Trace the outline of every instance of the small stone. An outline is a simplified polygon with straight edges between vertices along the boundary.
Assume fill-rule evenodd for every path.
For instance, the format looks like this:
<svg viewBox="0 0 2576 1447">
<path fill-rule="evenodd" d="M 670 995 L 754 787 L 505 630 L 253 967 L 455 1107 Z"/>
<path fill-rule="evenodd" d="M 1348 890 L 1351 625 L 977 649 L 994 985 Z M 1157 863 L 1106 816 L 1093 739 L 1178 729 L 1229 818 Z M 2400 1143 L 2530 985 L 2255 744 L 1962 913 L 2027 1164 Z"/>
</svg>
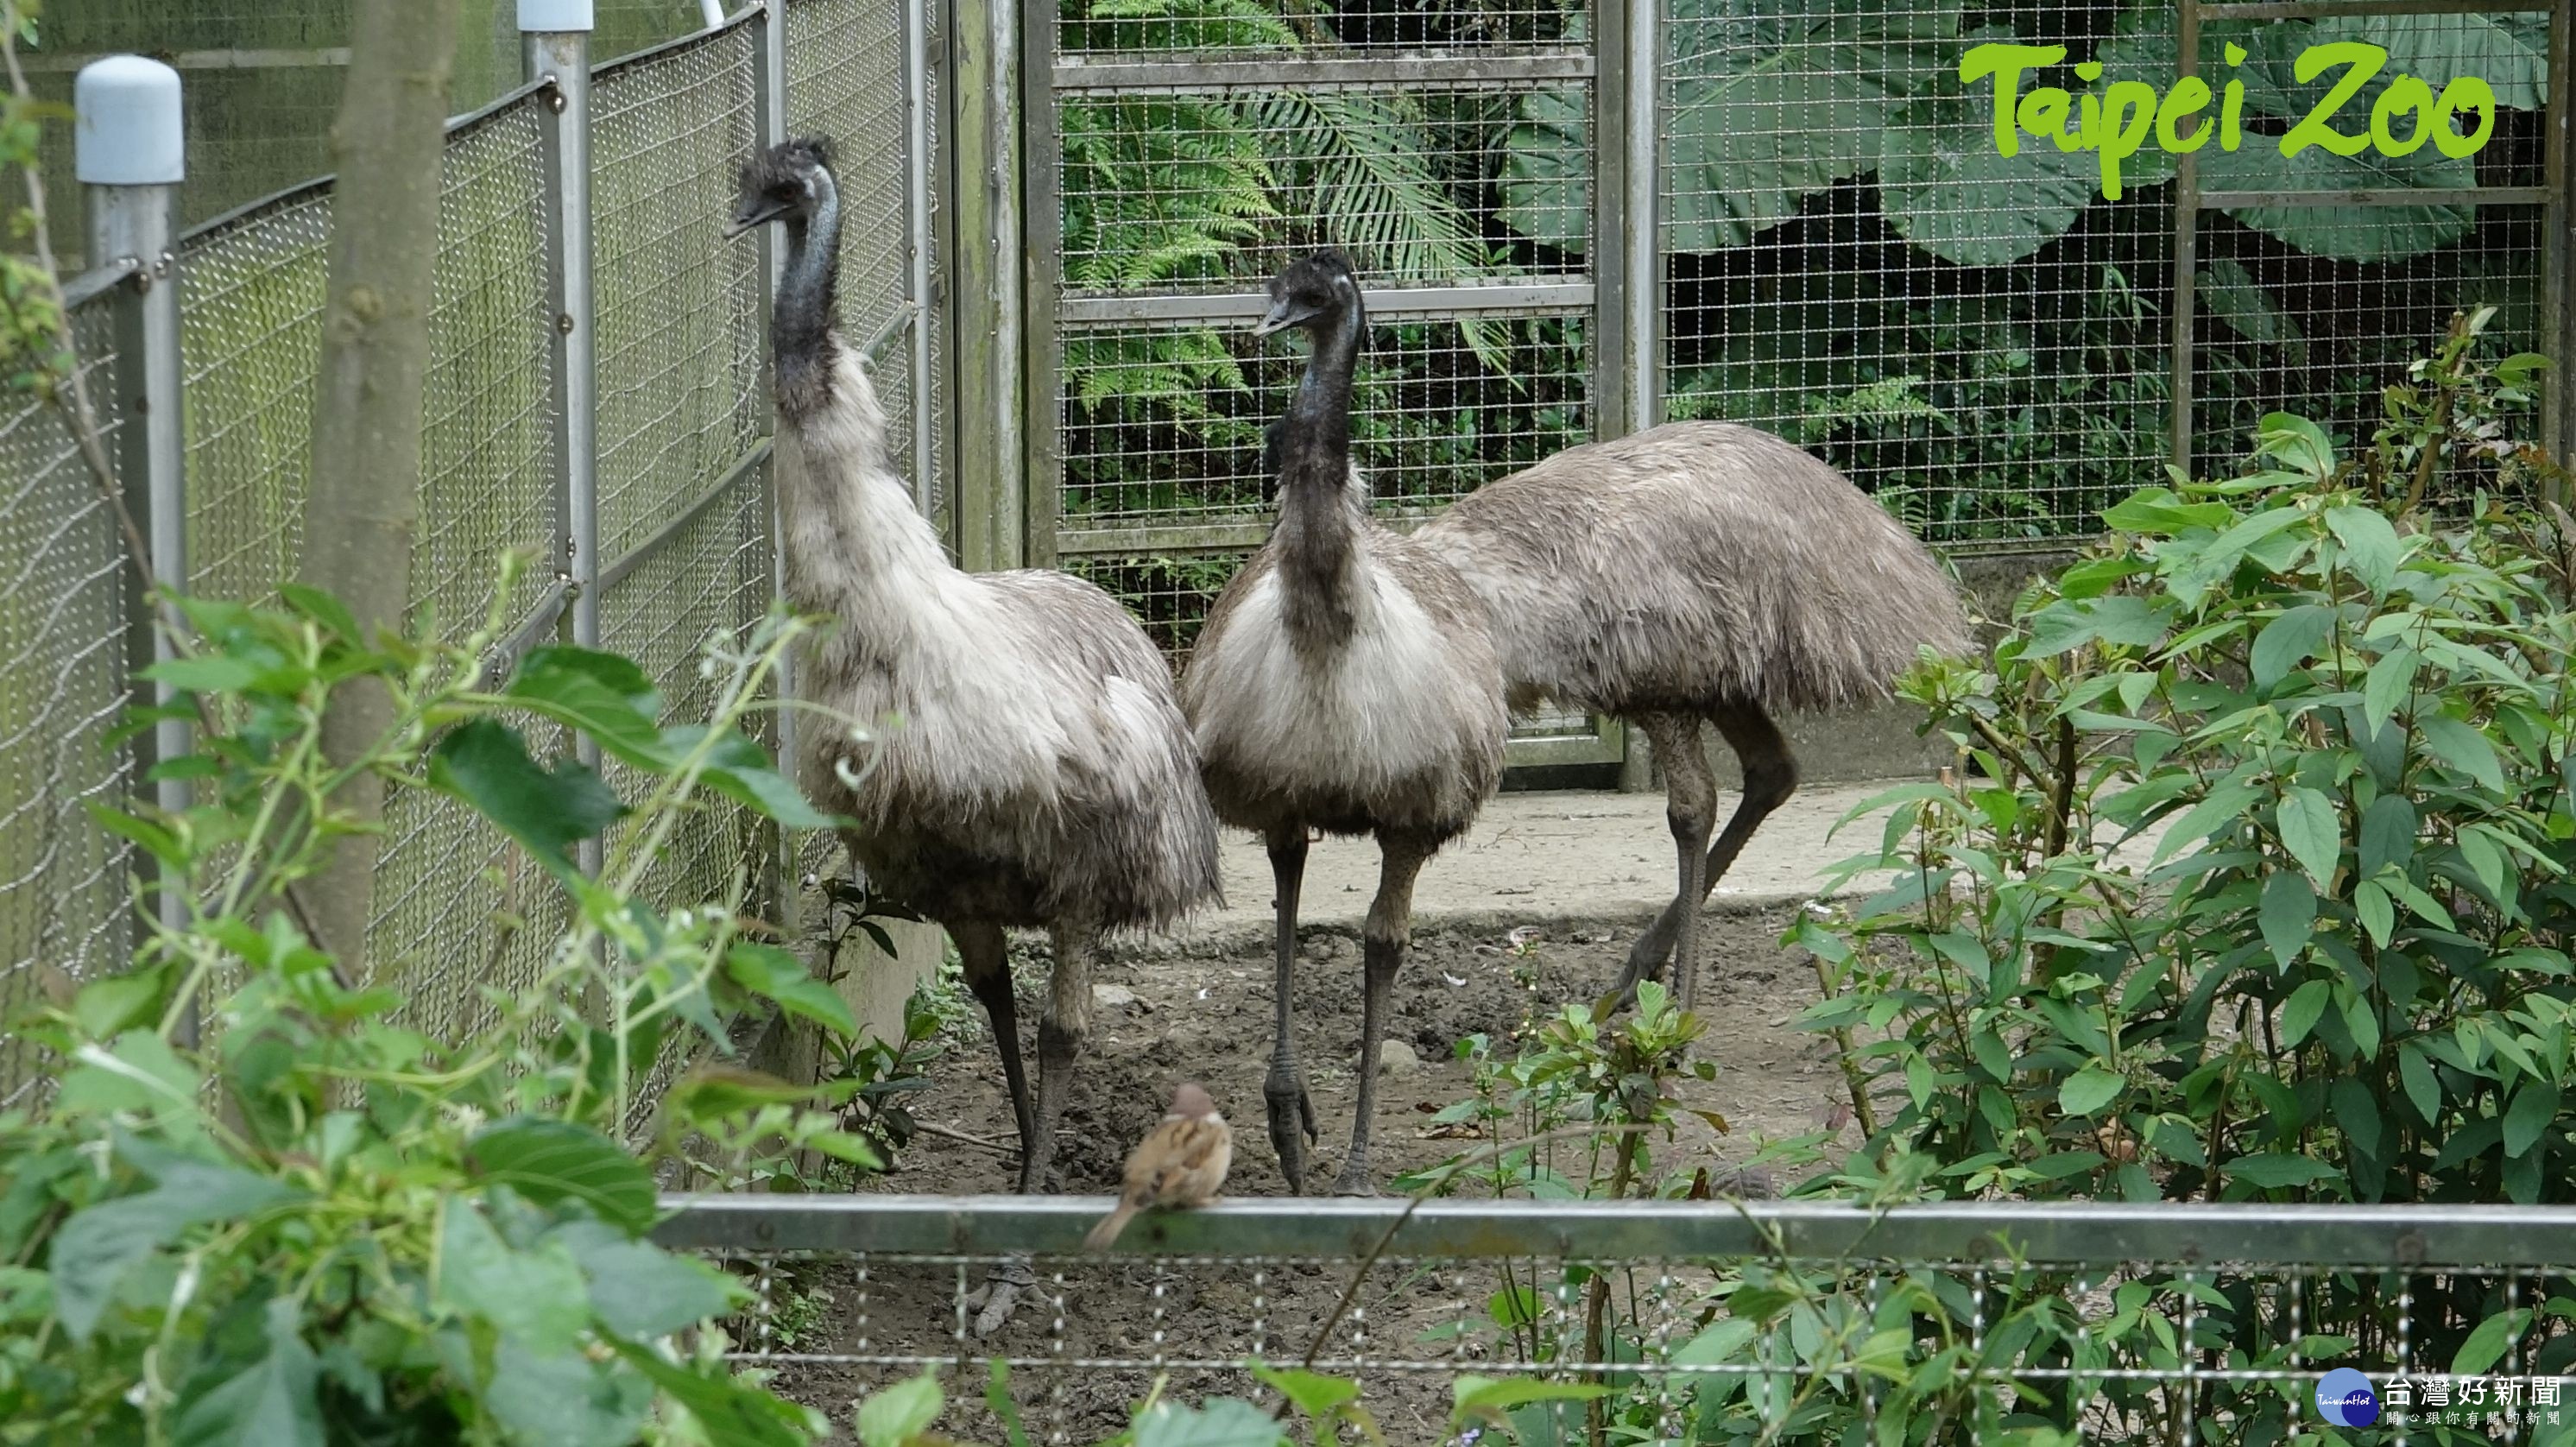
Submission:
<svg viewBox="0 0 2576 1447">
<path fill-rule="evenodd" d="M 1380 1073 L 1384 1075 L 1408 1075 L 1418 1072 L 1423 1065 L 1415 1049 L 1404 1042 L 1389 1040 L 1381 1043 Z"/>
<path fill-rule="evenodd" d="M 1095 984 L 1094 991 L 1094 1004 L 1103 1009 L 1121 1009 L 1142 1004 L 1141 999 L 1134 990 L 1118 984 Z"/>
</svg>

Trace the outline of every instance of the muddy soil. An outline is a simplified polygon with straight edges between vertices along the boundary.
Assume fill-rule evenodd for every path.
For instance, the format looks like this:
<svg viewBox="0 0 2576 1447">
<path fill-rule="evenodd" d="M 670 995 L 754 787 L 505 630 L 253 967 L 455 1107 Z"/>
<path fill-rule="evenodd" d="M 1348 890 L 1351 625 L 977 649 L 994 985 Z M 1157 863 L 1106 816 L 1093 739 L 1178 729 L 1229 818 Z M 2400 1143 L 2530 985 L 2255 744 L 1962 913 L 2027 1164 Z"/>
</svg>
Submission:
<svg viewBox="0 0 2576 1447">
<path fill-rule="evenodd" d="M 1041 1286 L 994 1338 L 969 1349 L 1015 1359 L 1013 1392 L 1033 1441 L 1095 1442 L 1121 1429 L 1153 1373 L 1107 1364 L 1165 1355 L 1180 1396 L 1253 1392 L 1233 1363 L 1253 1354 L 1296 1360 L 1340 1299 L 1349 1277 L 1343 1265 L 1211 1266 L 1080 1260 L 1037 1262 Z M 1114 957 L 1098 966 L 1094 1034 L 1059 1137 L 1060 1191 L 1090 1195 L 1114 1192 L 1126 1151 L 1156 1122 L 1175 1082 L 1202 1081 L 1237 1129 L 1229 1196 L 1287 1193 L 1265 1130 L 1261 1090 L 1273 1031 L 1269 951 L 1250 942 L 1233 951 Z M 1400 1172 L 1436 1164 L 1473 1145 L 1430 1123 L 1429 1114 L 1473 1093 L 1457 1043 L 1480 1032 L 1503 1044 L 1534 1015 L 1599 997 L 1614 981 L 1639 922 L 1530 925 L 1507 935 L 1424 928 L 1397 988 L 1391 1039 L 1413 1050 L 1381 1077 L 1370 1163 L 1381 1190 Z M 1695 1118 L 1656 1151 L 1658 1167 L 1731 1169 L 1769 1140 L 1812 1134 L 1834 1123 L 1841 1080 L 1820 1040 L 1790 1024 L 1818 990 L 1806 956 L 1778 947 L 1788 909 L 1706 917 L 1702 1057 L 1718 1064 L 1715 1080 L 1683 1084 L 1688 1104 L 1723 1115 L 1729 1135 Z M 778 1386 L 844 1424 L 852 1400 L 912 1370 L 897 1359 L 956 1359 L 958 1267 L 879 1262 L 867 1271 L 845 1261 L 800 1265 L 779 1295 L 794 1353 L 874 1360 L 781 1362 Z M 1501 1280 L 1490 1265 L 1380 1263 L 1324 1359 L 1372 1362 L 1369 1398 L 1393 1442 L 1428 1442 L 1446 1413 L 1449 1374 L 1507 1346 L 1477 1326 Z M 1355 935 L 1320 927 L 1302 932 L 1296 1037 L 1323 1140 L 1309 1151 L 1308 1190 L 1329 1190 L 1348 1147 L 1361 1001 L 1361 960 Z M 922 1122 L 992 1142 L 1015 1138 L 1009 1104 L 987 1035 L 971 1028 L 949 1050 L 914 1110 Z M 1013 1188 L 1014 1154 L 924 1134 L 870 1190 L 922 1193 L 1002 1192 Z M 951 1377 L 944 1429 L 969 1441 L 999 1442 L 1005 1435 L 984 1407 L 981 1367 L 970 1381 Z M 1035 958 L 1016 970 L 1033 1007 L 1048 973 Z M 1034 1008 L 1023 1010 L 1024 1049 L 1034 1062 Z"/>
</svg>

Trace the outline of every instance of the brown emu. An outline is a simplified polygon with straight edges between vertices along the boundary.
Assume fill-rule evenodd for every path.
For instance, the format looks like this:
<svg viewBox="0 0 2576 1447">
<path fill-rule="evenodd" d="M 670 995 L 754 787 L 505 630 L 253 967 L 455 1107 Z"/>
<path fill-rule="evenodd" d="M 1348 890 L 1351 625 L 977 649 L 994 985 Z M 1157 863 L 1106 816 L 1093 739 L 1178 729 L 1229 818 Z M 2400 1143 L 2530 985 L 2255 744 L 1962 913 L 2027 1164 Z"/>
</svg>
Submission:
<svg viewBox="0 0 2576 1447">
<path fill-rule="evenodd" d="M 1219 894 L 1215 822 L 1164 658 L 1119 604 L 1095 586 L 1054 571 L 967 574 L 955 568 L 886 459 L 885 420 L 861 363 L 837 331 L 836 290 L 842 205 L 823 140 L 780 143 L 745 165 L 731 235 L 774 220 L 785 227 L 788 251 L 773 315 L 777 490 L 785 534 L 785 593 L 799 612 L 830 615 L 839 626 L 806 647 L 796 677 L 802 699 L 868 727 L 893 719 L 868 748 L 832 728 L 805 730 L 798 763 L 807 788 L 823 806 L 858 821 L 844 841 L 874 884 L 945 927 L 957 945 L 969 987 L 989 1013 L 1021 1139 L 1020 1191 L 1045 1189 L 1057 1122 L 1090 1024 L 1090 959 L 1101 931 L 1160 927 Z M 1039 1080 L 1034 1102 L 1024 1075 L 1004 928 L 1046 927 L 1056 956 L 1049 1004 L 1038 1030 Z M 998 1327 L 1028 1274 L 1012 1262 L 988 1288 L 978 1330 Z"/>
<path fill-rule="evenodd" d="M 1294 1057 L 1291 1012 L 1296 913 L 1310 830 L 1377 837 L 1382 855 L 1382 880 L 1364 927 L 1364 1011 L 1356 1119 L 1337 1189 L 1347 1195 L 1373 1192 L 1367 1157 L 1386 1007 L 1408 945 L 1412 884 L 1427 858 L 1470 825 L 1499 782 L 1508 714 L 1484 605 L 1451 570 L 1416 544 L 1369 521 L 1365 489 L 1351 468 L 1349 407 L 1353 370 L 1367 319 L 1347 260 L 1327 250 L 1290 266 L 1269 284 L 1273 304 L 1257 336 L 1294 326 L 1309 333 L 1311 356 L 1286 418 L 1270 435 L 1281 511 L 1270 539 L 1215 600 L 1180 690 L 1203 758 L 1208 790 L 1221 819 L 1264 835 L 1276 876 L 1275 1043 L 1265 1090 L 1270 1134 L 1292 1193 L 1303 1191 L 1303 1142 L 1315 1136 L 1312 1110 Z"/>
<path fill-rule="evenodd" d="M 1799 773 L 1773 713 L 1833 709 L 1880 697 L 1926 646 L 1955 654 L 1968 646 L 1958 592 L 1922 543 L 1835 469 L 1784 440 L 1744 425 L 1686 421 L 1568 450 L 1468 495 L 1414 536 L 1486 600 L 1515 709 L 1547 699 L 1621 718 L 1645 730 L 1666 778 L 1669 823 L 1678 856 L 1678 894 L 1632 949 L 1620 983 L 1627 992 L 1680 948 L 1679 1003 L 1696 1002 L 1696 914 L 1763 818 L 1791 797 Z M 1742 762 L 1743 796 L 1712 846 L 1717 787 L 1701 739 L 1702 722 L 1713 723 Z"/>
</svg>

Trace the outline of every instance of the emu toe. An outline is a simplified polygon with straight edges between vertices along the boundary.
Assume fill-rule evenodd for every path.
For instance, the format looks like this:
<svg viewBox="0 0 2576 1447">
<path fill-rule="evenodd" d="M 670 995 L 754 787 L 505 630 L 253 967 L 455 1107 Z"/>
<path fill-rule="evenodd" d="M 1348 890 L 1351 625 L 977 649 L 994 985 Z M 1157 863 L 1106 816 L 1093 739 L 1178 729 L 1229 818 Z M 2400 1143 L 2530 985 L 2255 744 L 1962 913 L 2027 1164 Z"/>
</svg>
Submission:
<svg viewBox="0 0 2576 1447">
<path fill-rule="evenodd" d="M 972 1313 L 971 1330 L 977 1339 L 989 1338 L 1003 1326 L 1015 1311 L 1021 1291 L 1037 1284 L 1034 1272 L 1027 1260 L 1015 1258 L 997 1264 L 985 1284 L 965 1297 L 964 1305 Z"/>
<path fill-rule="evenodd" d="M 1313 1108 L 1302 1082 L 1291 1081 L 1289 1090 L 1282 1092 L 1265 1086 L 1268 1131 L 1291 1195 L 1302 1195 L 1305 1161 L 1305 1146 L 1317 1138 Z"/>
</svg>

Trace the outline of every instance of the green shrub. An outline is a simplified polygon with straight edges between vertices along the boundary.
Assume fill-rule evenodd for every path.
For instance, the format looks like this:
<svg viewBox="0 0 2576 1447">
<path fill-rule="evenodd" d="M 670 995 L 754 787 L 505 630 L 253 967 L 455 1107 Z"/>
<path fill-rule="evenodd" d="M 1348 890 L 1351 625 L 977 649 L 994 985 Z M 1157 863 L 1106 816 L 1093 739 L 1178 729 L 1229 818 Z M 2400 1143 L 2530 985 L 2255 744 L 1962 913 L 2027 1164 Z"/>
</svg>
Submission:
<svg viewBox="0 0 2576 1447">
<path fill-rule="evenodd" d="M 725 1050 L 744 1011 L 779 1009 L 849 1031 L 848 1007 L 784 951 L 742 937 L 743 879 L 723 899 L 650 902 L 635 887 L 679 823 L 695 810 L 746 807 L 783 827 L 824 824 L 742 731 L 794 627 L 777 621 L 708 654 L 720 701 L 710 722 L 663 728 L 651 683 L 622 657 L 568 647 L 540 647 L 497 689 L 479 676 L 501 621 L 453 647 L 391 637 L 367 644 L 331 599 L 291 588 L 286 611 L 183 601 L 201 646 L 155 670 L 210 721 L 197 752 L 159 770 L 199 781 L 196 804 L 179 814 L 98 812 L 157 866 L 132 971 L 70 988 L 21 1028 L 59 1057 L 50 1106 L 0 1114 L 0 1442 L 184 1442 L 290 1447 L 330 1442 L 801 1443 L 821 1420 L 732 1374 L 708 1325 L 746 1297 L 727 1275 L 649 1244 L 657 1200 L 650 1161 L 691 1147 L 737 1163 L 814 1148 L 868 1167 L 874 1157 L 804 1090 L 730 1065 L 692 1071 L 667 1092 L 640 1160 L 627 1129 L 657 1061 Z M 494 1022 L 460 1039 L 435 1038 L 398 1024 L 402 989 L 352 977 L 308 940 L 297 895 L 350 824 L 331 803 L 341 778 L 318 746 L 322 714 L 350 687 L 383 687 L 397 700 L 393 725 L 356 764 L 441 793 L 501 831 L 570 897 L 569 921 L 525 989 L 481 987 Z M 640 799 L 620 800 L 589 767 L 532 756 L 523 722 L 583 729 L 639 783 Z M 575 867 L 573 845 L 621 823 L 595 878 Z M 482 959 L 433 962 L 480 980 Z"/>
</svg>

